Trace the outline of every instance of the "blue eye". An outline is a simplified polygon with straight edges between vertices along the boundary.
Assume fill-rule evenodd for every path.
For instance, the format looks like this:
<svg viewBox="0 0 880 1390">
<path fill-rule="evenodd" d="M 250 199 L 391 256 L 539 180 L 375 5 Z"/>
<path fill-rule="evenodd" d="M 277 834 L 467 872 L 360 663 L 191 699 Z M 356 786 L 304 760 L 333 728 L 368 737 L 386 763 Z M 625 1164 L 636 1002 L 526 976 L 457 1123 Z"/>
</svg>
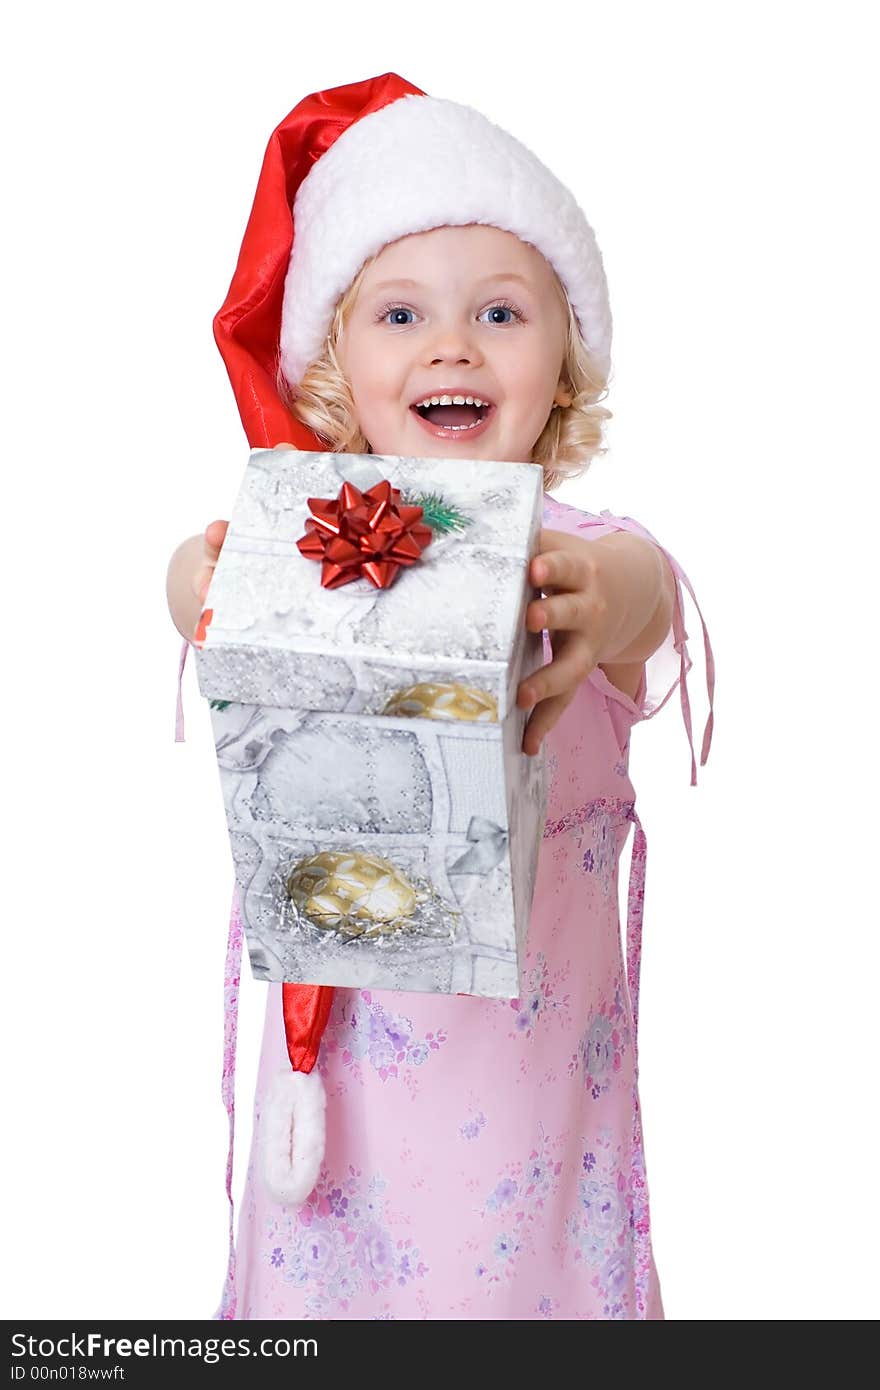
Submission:
<svg viewBox="0 0 880 1390">
<path fill-rule="evenodd" d="M 484 313 L 489 315 L 508 314 L 512 316 L 511 318 L 491 318 L 489 322 L 495 326 L 504 326 L 512 322 L 513 320 L 522 321 L 522 314 L 514 305 L 505 301 L 503 301 L 491 306 Z"/>
<path fill-rule="evenodd" d="M 390 326 L 405 326 L 413 320 L 400 319 L 396 316 L 401 315 L 413 315 L 413 311 L 402 306 L 396 305 L 387 305 L 380 312 L 378 317 L 379 321 L 388 321 L 390 317 L 392 321 Z"/>
<path fill-rule="evenodd" d="M 489 319 L 490 326 L 506 326 L 514 322 L 524 322 L 524 317 L 521 311 L 513 304 L 507 301 L 500 301 L 486 309 L 479 317 L 479 321 L 484 321 L 485 315 L 494 316 Z M 379 310 L 376 321 L 395 327 L 410 326 L 416 319 L 415 311 L 398 304 L 388 303 Z"/>
</svg>

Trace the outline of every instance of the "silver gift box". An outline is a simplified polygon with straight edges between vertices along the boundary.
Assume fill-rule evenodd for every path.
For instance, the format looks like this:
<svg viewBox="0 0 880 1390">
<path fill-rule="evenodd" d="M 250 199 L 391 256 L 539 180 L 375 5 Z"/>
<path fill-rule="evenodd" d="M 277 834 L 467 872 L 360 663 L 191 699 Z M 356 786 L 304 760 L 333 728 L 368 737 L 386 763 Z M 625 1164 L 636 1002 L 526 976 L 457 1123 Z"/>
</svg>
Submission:
<svg viewBox="0 0 880 1390">
<path fill-rule="evenodd" d="M 525 715 L 515 704 L 519 682 L 543 662 L 542 637 L 525 632 L 525 608 L 533 593 L 526 574 L 541 528 L 543 478 L 539 466 L 504 463 L 274 451 L 252 452 L 210 589 L 196 661 L 200 691 L 210 702 L 220 776 L 253 973 L 267 980 L 516 998 L 545 812 L 544 762 L 521 754 Z M 309 497 L 334 498 L 346 479 L 364 491 L 384 477 L 411 504 L 423 504 L 436 530 L 421 558 L 383 590 L 360 578 L 336 590 L 321 587 L 321 565 L 301 554 L 295 542 L 305 534 Z"/>
</svg>

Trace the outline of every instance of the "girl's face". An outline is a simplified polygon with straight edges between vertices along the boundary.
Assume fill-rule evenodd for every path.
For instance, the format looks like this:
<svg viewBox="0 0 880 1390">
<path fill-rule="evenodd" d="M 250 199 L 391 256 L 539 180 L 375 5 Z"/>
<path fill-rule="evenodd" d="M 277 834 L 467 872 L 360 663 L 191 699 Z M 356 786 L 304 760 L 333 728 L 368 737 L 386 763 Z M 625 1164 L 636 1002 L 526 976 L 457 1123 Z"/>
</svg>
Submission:
<svg viewBox="0 0 880 1390">
<path fill-rule="evenodd" d="M 359 424 L 374 453 L 527 462 L 556 402 L 570 404 L 560 381 L 569 316 L 550 265 L 538 251 L 509 232 L 477 224 L 412 234 L 386 246 L 367 270 L 337 347 L 337 358 L 349 384 Z M 457 398 L 460 403 L 416 408 L 431 397 Z M 464 397 L 477 398 L 483 405 L 461 404 Z"/>
</svg>

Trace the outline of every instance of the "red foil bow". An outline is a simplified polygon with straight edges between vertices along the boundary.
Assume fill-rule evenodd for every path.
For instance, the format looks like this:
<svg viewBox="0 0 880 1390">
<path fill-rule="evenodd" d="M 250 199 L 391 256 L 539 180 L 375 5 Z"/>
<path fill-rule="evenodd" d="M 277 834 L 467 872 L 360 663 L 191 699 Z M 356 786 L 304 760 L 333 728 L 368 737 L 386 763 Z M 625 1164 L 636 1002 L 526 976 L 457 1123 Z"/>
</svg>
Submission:
<svg viewBox="0 0 880 1390">
<path fill-rule="evenodd" d="M 322 561 L 322 587 L 336 588 L 364 576 L 377 588 L 388 588 L 401 569 L 414 563 L 433 538 L 431 529 L 421 521 L 422 507 L 401 505 L 401 492 L 384 479 L 363 493 L 352 483 L 344 482 L 336 499 L 308 498 L 308 504 L 313 516 L 306 521 L 306 534 L 296 542 L 300 552 L 308 558 Z"/>
</svg>

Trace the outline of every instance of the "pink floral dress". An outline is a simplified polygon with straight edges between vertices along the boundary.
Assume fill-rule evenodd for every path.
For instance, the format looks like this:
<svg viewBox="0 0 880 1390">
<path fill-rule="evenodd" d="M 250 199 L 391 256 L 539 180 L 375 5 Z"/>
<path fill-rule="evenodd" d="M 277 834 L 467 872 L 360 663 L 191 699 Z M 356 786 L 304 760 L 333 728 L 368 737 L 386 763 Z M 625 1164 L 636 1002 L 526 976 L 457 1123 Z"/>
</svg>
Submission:
<svg viewBox="0 0 880 1390">
<path fill-rule="evenodd" d="M 299 1209 L 276 1204 L 261 1184 L 256 1159 L 263 1097 L 272 1078 L 287 1062 L 279 985 L 270 984 L 254 1111 L 254 1139 L 235 1249 L 231 1192 L 236 1012 L 242 933 L 234 901 L 227 959 L 224 1097 L 231 1125 L 226 1187 L 230 1197 L 230 1260 L 218 1319 L 662 1319 L 664 1313 L 652 1246 L 638 1086 L 638 989 L 646 846 L 628 770 L 631 726 L 658 713 L 678 685 L 691 751 L 691 785 L 697 784 L 686 676 L 692 664 L 686 646 L 682 585 L 695 597 L 683 570 L 664 549 L 677 577 L 673 630 L 648 666 L 635 702 L 595 669 L 547 739 L 550 795 L 527 947 L 524 993 L 514 1001 L 338 988 L 318 1060 L 327 1093 L 327 1153 L 316 1189 Z M 655 539 L 632 519 L 587 514 L 546 497 L 544 526 L 594 538 L 622 528 Z M 618 863 L 632 823 L 634 827 L 624 961 L 618 905 Z M 705 762 L 711 739 L 715 664 L 703 622 L 710 711 L 700 757 Z"/>
</svg>

